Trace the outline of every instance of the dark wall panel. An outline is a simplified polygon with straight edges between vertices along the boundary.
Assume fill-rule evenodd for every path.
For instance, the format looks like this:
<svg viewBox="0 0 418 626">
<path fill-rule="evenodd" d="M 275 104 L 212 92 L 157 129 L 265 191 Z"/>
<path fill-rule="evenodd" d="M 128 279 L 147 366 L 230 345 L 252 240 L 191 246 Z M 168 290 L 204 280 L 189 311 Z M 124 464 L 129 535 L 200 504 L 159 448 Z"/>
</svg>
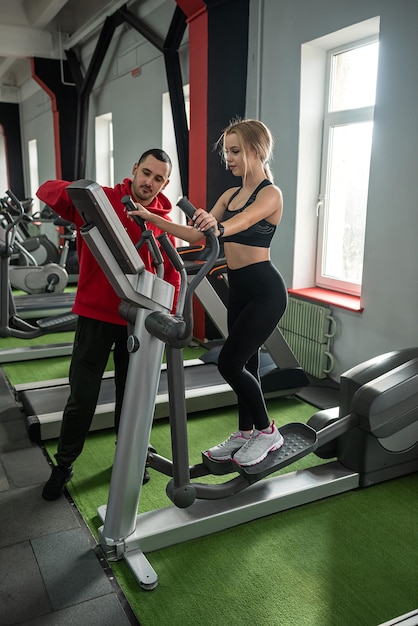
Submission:
<svg viewBox="0 0 418 626">
<path fill-rule="evenodd" d="M 8 165 L 9 179 L 9 186 L 18 198 L 23 199 L 25 195 L 23 169 L 20 126 L 19 105 L 12 103 L 0 103 L 0 124 L 2 125 L 6 144 L 6 156 Z M 3 197 L 6 190 L 0 189 L 0 195 Z"/>
<path fill-rule="evenodd" d="M 212 149 L 222 131 L 234 117 L 244 117 L 246 108 L 247 63 L 248 51 L 249 0 L 227 0 L 223 2 L 216 0 L 206 0 L 208 15 L 208 66 L 207 163 L 207 207 L 210 208 L 225 189 L 237 182 L 225 168 L 217 152 Z"/>
<path fill-rule="evenodd" d="M 190 86 L 190 98 L 191 120 L 189 139 L 189 198 L 196 204 L 210 209 L 221 193 L 236 182 L 223 165 L 218 154 L 213 148 L 222 131 L 234 117 L 244 117 L 246 108 L 247 65 L 249 21 L 249 0 L 176 0 L 179 6 L 186 15 L 189 28 Z"/>
</svg>

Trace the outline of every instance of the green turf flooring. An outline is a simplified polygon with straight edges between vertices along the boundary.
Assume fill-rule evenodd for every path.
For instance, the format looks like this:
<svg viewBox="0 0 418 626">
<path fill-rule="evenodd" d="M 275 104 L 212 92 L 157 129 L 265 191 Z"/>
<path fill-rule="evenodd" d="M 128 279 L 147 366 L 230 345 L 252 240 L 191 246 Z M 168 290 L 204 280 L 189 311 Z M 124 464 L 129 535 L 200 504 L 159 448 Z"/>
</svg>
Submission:
<svg viewBox="0 0 418 626">
<path fill-rule="evenodd" d="M 413 609 L 418 605 L 418 562 L 416 555 L 418 540 L 418 475 L 414 474 L 382 484 L 349 492 L 262 518 L 219 533 L 153 552 L 148 557 L 159 578 L 158 588 L 147 592 L 140 588 L 124 561 L 111 563 L 112 570 L 142 626 L 201 626 L 226 624 L 247 626 L 374 626 Z M 95 538 L 100 524 L 96 508 L 106 503 L 114 451 L 114 435 L 108 431 L 91 434 L 81 455 L 74 465 L 75 473 L 68 490 Z M 188 416 L 190 463 L 199 463 L 201 451 L 223 439 L 236 427 L 236 408 L 232 408 Z M 278 399 L 268 403 L 270 415 L 278 425 L 294 421 L 306 421 L 316 409 L 296 399 Z M 139 512 L 172 505 L 164 492 L 169 479 L 150 469 L 151 480 L 142 490 Z M 156 420 L 150 440 L 160 454 L 171 457 L 168 420 Z M 311 466 L 326 462 L 310 454 L 282 472 L 309 470 Z M 47 450 L 52 456 L 56 443 L 48 441 Z M 212 476 L 212 482 L 221 480 Z"/>
</svg>

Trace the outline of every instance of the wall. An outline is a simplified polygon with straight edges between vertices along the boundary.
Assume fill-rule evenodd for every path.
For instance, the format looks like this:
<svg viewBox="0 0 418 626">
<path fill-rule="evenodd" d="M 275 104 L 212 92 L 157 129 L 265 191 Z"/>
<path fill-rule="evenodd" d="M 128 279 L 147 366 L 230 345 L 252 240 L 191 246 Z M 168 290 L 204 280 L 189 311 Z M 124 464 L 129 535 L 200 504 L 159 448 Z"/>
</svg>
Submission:
<svg viewBox="0 0 418 626">
<path fill-rule="evenodd" d="M 296 3 L 291 0 L 252 0 L 251 9 L 255 17 L 260 14 L 258 76 L 260 87 L 258 107 L 260 116 L 270 127 L 276 140 L 274 171 L 277 184 L 282 188 L 285 204 L 284 216 L 273 246 L 272 257 L 282 272 L 289 287 L 293 285 L 294 241 L 296 214 L 299 130 L 300 80 L 300 57 L 302 44 L 332 32 L 379 15 L 381 47 L 375 116 L 375 131 L 371 166 L 362 299 L 365 311 L 361 314 L 334 308 L 340 329 L 332 348 L 338 362 L 332 376 L 337 378 L 339 374 L 356 364 L 380 353 L 417 344 L 418 278 L 418 262 L 416 248 L 418 233 L 418 214 L 416 203 L 418 184 L 416 165 L 418 158 L 418 133 L 415 104 L 418 94 L 418 69 L 411 61 L 418 56 L 418 39 L 414 30 L 418 20 L 418 4 L 412 0 L 400 0 L 395 3 L 390 0 L 300 0 Z M 254 59 L 249 72 L 256 72 L 257 63 Z M 252 76 L 249 80 L 253 85 L 256 79 Z"/>
</svg>

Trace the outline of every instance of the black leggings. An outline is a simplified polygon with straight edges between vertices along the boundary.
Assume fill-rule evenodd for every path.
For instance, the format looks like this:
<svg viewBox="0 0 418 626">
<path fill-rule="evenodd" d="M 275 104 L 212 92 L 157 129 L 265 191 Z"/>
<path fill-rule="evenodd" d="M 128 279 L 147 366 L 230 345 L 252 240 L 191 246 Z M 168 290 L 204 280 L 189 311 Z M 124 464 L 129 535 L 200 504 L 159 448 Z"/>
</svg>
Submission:
<svg viewBox="0 0 418 626">
<path fill-rule="evenodd" d="M 282 276 L 270 261 L 265 261 L 234 270 L 228 270 L 229 291 L 228 310 L 228 328 L 229 334 L 219 355 L 218 366 L 220 373 L 237 394 L 239 417 L 239 429 L 248 431 L 253 429 L 262 430 L 268 427 L 270 423 L 261 387 L 259 375 L 259 349 L 276 327 L 286 308 L 287 302 L 287 290 Z"/>
<path fill-rule="evenodd" d="M 129 354 L 127 348 L 127 326 L 113 324 L 79 316 L 76 331 L 69 375 L 70 387 L 70 393 L 64 411 L 57 451 L 55 456 L 58 464 L 71 465 L 81 452 L 90 428 L 97 404 L 104 372 L 113 346 L 113 354 L 115 373 L 115 427 L 117 432 L 119 424 L 129 360 Z"/>
</svg>

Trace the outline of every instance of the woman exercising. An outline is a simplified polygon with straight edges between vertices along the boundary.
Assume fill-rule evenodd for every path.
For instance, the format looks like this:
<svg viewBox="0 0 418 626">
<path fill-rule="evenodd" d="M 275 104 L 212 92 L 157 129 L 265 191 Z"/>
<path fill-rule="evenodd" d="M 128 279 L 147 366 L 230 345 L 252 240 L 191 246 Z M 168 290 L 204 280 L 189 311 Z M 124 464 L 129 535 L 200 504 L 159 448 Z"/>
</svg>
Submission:
<svg viewBox="0 0 418 626">
<path fill-rule="evenodd" d="M 239 420 L 239 429 L 218 445 L 207 450 L 205 454 L 215 461 L 234 461 L 243 467 L 258 464 L 272 451 L 279 449 L 283 444 L 283 438 L 276 426 L 269 419 L 259 377 L 259 349 L 273 331 L 285 311 L 287 303 L 287 290 L 283 278 L 270 259 L 270 243 L 282 216 L 283 204 L 281 190 L 273 184 L 273 179 L 268 163 L 272 152 L 273 140 L 269 129 L 260 121 L 247 119 L 232 122 L 223 132 L 217 143 L 226 165 L 233 175 L 242 179 L 242 186 L 230 188 L 221 195 L 210 212 L 198 208 L 188 225 L 171 223 L 137 203 L 138 210 L 129 213 L 138 216 L 178 238 L 194 243 L 202 238 L 201 233 L 212 227 L 224 244 L 229 286 L 228 313 L 228 336 L 219 355 L 218 370 L 237 395 Z"/>
</svg>

